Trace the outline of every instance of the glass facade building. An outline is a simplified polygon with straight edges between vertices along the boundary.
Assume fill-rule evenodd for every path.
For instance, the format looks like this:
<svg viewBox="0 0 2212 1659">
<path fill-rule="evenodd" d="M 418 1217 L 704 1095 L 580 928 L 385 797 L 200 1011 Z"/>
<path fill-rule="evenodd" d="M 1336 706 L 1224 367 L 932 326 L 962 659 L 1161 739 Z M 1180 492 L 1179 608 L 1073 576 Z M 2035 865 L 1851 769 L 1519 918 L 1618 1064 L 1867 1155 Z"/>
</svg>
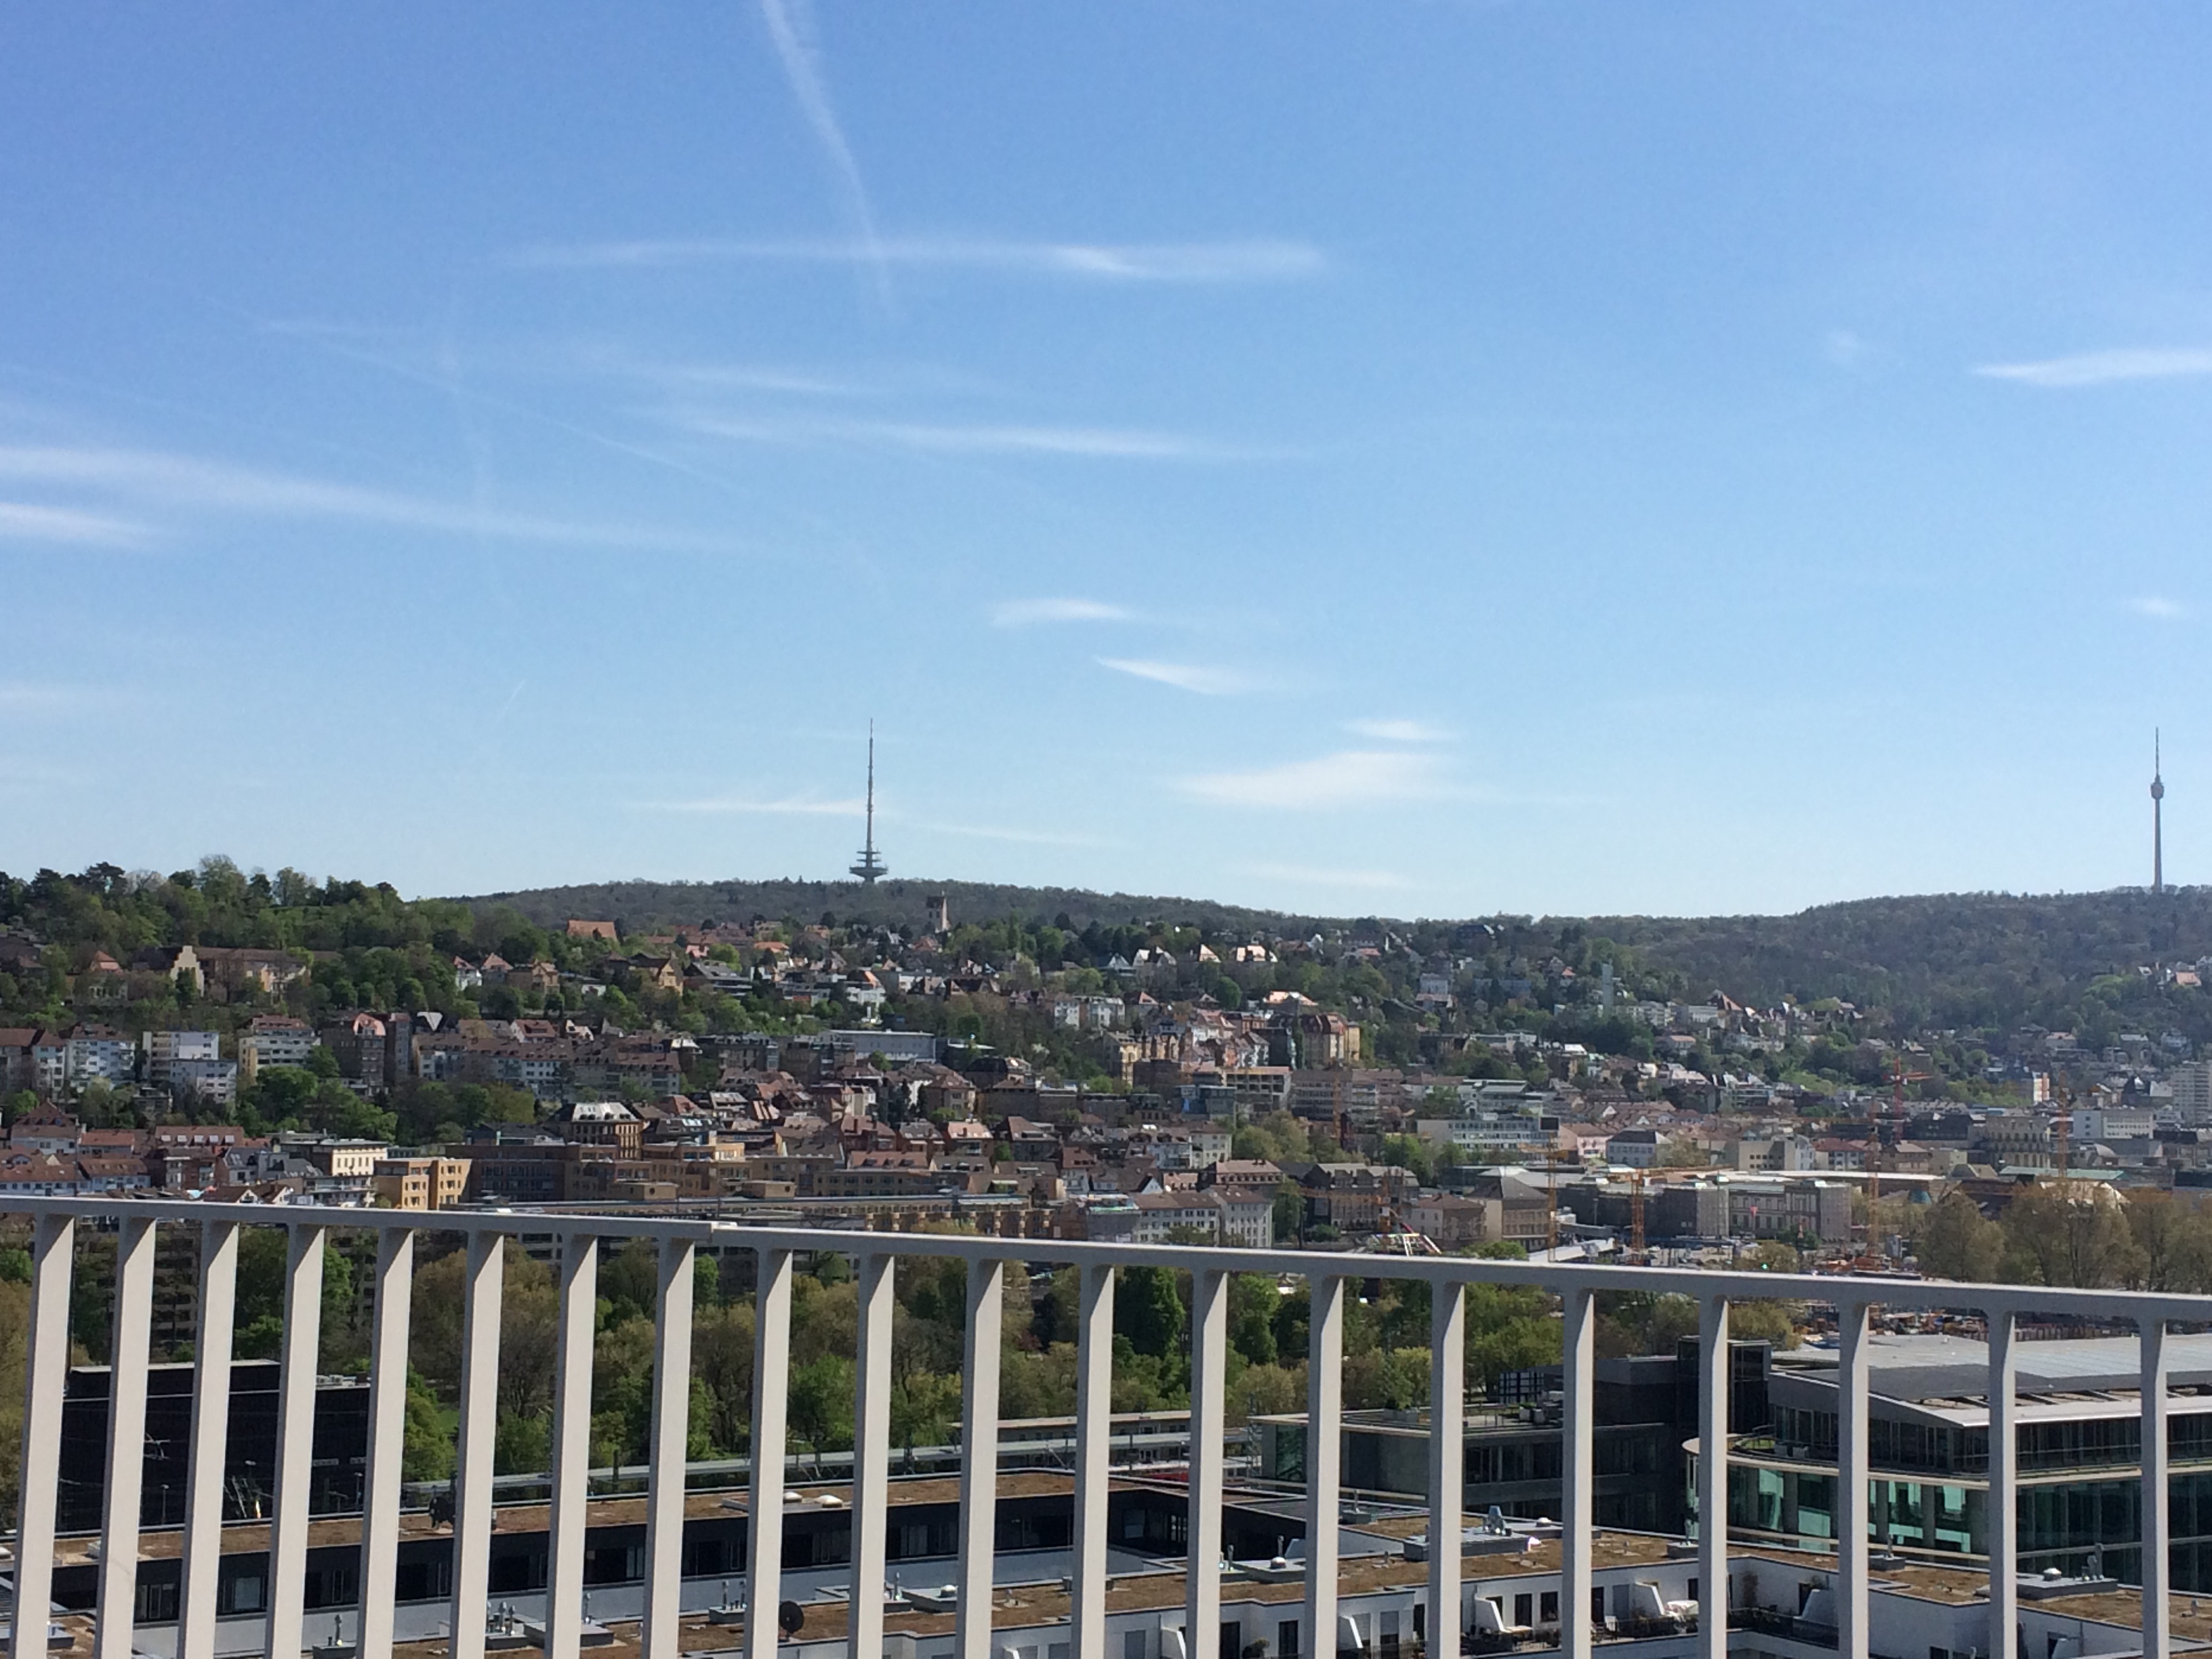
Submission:
<svg viewBox="0 0 2212 1659">
<path fill-rule="evenodd" d="M 2021 1342 L 2019 1358 L 2016 1509 L 2019 1565 L 2023 1577 L 2051 1570 L 2141 1583 L 2140 1413 L 2135 1340 L 2096 1338 Z M 1870 1542 L 1905 1558 L 1986 1559 L 1989 1448 L 1986 1350 L 1980 1342 L 1953 1336 L 1875 1337 L 1869 1394 Z M 1815 1351 L 1778 1357 L 1770 1376 L 1771 1427 L 1731 1437 L 1729 1502 L 1730 1531 L 1738 1540 L 1833 1547 L 1838 1425 L 1832 1357 Z M 2169 1434 L 2172 1585 L 2184 1592 L 2212 1592 L 2212 1335 L 2172 1337 Z"/>
</svg>

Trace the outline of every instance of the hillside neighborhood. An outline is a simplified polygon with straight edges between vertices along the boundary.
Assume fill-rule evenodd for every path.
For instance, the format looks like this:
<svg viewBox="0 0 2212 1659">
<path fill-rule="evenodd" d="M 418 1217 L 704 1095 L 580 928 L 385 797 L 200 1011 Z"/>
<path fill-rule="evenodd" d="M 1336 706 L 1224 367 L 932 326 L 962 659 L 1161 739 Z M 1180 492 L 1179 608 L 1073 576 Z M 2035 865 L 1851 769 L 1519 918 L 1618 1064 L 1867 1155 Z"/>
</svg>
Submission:
<svg viewBox="0 0 2212 1659">
<path fill-rule="evenodd" d="M 44 938 L 19 923 L 0 938 L 0 994 L 26 1023 L 0 1026 L 0 1089 L 9 1112 L 0 1190 L 49 1194 L 128 1191 L 426 1209 L 465 1205 L 631 1205 L 882 1229 L 952 1224 L 1025 1237 L 1710 1259 L 1771 1241 L 1814 1259 L 1905 1270 L 1922 1221 L 1949 1194 L 1994 1219 L 2022 1192 L 2056 1182 L 2094 1206 L 2212 1182 L 2212 1069 L 2182 1034 L 2117 1032 L 2093 1053 L 2072 1033 L 2027 1025 L 2002 1040 L 1887 1037 L 1853 1005 L 1660 995 L 1613 962 L 1500 952 L 1481 932 L 1423 941 L 1383 926 L 1229 939 L 1194 929 L 955 924 L 941 899 L 915 931 L 759 918 L 634 931 L 611 917 L 576 917 L 544 931 L 506 916 L 501 938 L 329 948 L 177 943 L 122 951 Z M 2185 991 L 2212 973 L 2193 962 L 2145 970 Z M 214 896 L 249 879 L 216 867 L 193 896 Z"/>
</svg>

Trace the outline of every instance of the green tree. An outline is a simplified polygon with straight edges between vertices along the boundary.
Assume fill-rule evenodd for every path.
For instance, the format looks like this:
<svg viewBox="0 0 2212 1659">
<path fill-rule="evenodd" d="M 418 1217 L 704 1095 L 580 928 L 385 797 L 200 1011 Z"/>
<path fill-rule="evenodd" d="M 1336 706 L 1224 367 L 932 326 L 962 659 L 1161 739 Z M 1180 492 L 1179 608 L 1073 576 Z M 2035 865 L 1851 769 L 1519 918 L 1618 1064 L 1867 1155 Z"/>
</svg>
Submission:
<svg viewBox="0 0 2212 1659">
<path fill-rule="evenodd" d="M 1273 1364 L 1278 1356 L 1272 1316 L 1279 1297 L 1274 1279 L 1265 1275 L 1242 1273 L 1230 1277 L 1227 1340 L 1231 1349 L 1251 1364 Z"/>
<path fill-rule="evenodd" d="M 2140 1278 L 2142 1268 L 2118 1194 L 2100 1186 L 2077 1181 L 2036 1183 L 2012 1200 L 2001 1224 L 2008 1246 L 2004 1271 L 2008 1279 L 2046 1285 L 2093 1287 L 2124 1284 Z"/>
<path fill-rule="evenodd" d="M 457 1460 L 457 1438 L 453 1422 L 441 1408 L 425 1380 L 410 1368 L 405 1400 L 402 1461 L 402 1479 L 411 1483 L 450 1480 L 454 1474 Z"/>
<path fill-rule="evenodd" d="M 852 1449 L 854 1378 L 853 1362 L 840 1356 L 827 1353 L 811 1363 L 793 1368 L 789 1382 L 787 1422 L 792 1435 L 817 1454 Z"/>
<path fill-rule="evenodd" d="M 1750 1300 L 1732 1304 L 1729 1310 L 1730 1339 L 1737 1340 L 1765 1340 L 1778 1352 L 1796 1347 L 1798 1340 L 1795 1322 L 1786 1304 L 1772 1300 Z"/>
<path fill-rule="evenodd" d="M 1976 1203 L 1961 1193 L 1954 1190 L 1926 1210 L 1913 1238 L 1913 1248 L 1922 1272 L 1931 1278 L 1990 1283 L 2001 1271 L 2006 1249 L 2005 1230 L 1984 1218 Z"/>
<path fill-rule="evenodd" d="M 1182 1340 L 1188 1315 L 1177 1290 L 1175 1273 L 1165 1268 L 1138 1267 L 1118 1269 L 1115 1291 L 1114 1324 L 1116 1334 L 1127 1336 L 1136 1353 L 1158 1358 L 1174 1352 Z"/>
</svg>

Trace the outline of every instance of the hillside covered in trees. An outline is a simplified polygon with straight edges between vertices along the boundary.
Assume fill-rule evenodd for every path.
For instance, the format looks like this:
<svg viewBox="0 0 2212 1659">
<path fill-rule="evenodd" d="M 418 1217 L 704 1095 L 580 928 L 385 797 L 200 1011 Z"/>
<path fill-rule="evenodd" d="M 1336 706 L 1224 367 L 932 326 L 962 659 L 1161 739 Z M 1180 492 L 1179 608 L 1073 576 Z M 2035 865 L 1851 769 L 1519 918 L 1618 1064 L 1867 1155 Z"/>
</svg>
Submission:
<svg viewBox="0 0 2212 1659">
<path fill-rule="evenodd" d="M 1334 917 L 1230 907 L 1205 901 L 1060 889 L 918 881 L 665 883 L 635 881 L 494 894 L 457 900 L 481 915 L 501 910 L 554 928 L 573 915 L 619 920 L 626 929 L 693 926 L 704 920 L 781 917 L 919 931 L 930 925 L 929 898 L 943 894 L 955 924 L 1051 919 L 1063 928 L 1154 934 L 1173 928 L 1212 940 L 1255 938 L 1395 941 L 1415 957 L 1544 964 L 1555 957 L 1579 972 L 1613 959 L 1624 982 L 1643 994 L 1700 1000 L 1717 991 L 1757 1006 L 1835 999 L 1855 1005 L 1876 1030 L 1901 1036 L 1944 1030 L 2001 1033 L 2024 1024 L 2099 1032 L 2131 1023 L 2212 1041 L 2212 993 L 2175 996 L 2142 971 L 2156 964 L 2191 963 L 2212 952 L 2212 887 L 2039 896 L 1978 893 L 1873 898 L 1826 905 L 1783 916 L 1494 916 L 1459 920 Z"/>
</svg>

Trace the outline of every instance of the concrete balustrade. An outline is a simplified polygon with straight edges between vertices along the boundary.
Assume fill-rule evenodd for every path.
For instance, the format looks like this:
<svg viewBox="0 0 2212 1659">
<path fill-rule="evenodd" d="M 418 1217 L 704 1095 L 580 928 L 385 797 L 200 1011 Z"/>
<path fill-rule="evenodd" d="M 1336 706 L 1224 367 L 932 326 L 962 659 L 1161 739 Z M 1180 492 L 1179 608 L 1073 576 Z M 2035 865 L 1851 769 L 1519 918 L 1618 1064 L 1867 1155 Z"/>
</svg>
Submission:
<svg viewBox="0 0 2212 1659">
<path fill-rule="evenodd" d="M 139 1460 L 155 1234 L 163 1226 L 200 1230 L 197 1365 L 228 1373 L 240 1227 L 286 1230 L 285 1306 L 264 1652 L 290 1656 L 301 1650 L 324 1255 L 329 1230 L 378 1232 L 358 1659 L 391 1659 L 410 1303 L 417 1231 L 465 1235 L 460 1429 L 451 1600 L 453 1659 L 483 1659 L 505 1242 L 520 1234 L 556 1239 L 561 1263 L 546 1633 L 547 1659 L 577 1659 L 581 1633 L 592 1323 L 599 1252 L 610 1241 L 650 1239 L 659 1256 L 641 1655 L 672 1659 L 678 1654 L 694 1255 L 702 1243 L 755 1252 L 757 1310 L 744 1659 L 775 1659 L 794 1255 L 826 1250 L 854 1254 L 859 1264 L 851 1625 L 859 1656 L 882 1654 L 894 1293 L 900 1257 L 957 1258 L 968 1272 L 956 1649 L 959 1659 L 990 1659 L 999 1352 L 1006 1263 L 1049 1258 L 1079 1269 L 1074 1540 L 1069 1659 L 1105 1659 L 1115 1269 L 1143 1265 L 1192 1273 L 1192 1425 L 1186 1626 L 1189 1659 L 1212 1659 L 1208 1637 L 1218 1622 L 1229 1279 L 1239 1272 L 1302 1277 L 1310 1288 L 1306 1548 L 1300 1659 L 1332 1659 L 1337 1644 L 1343 1346 L 1347 1296 L 1367 1277 L 1423 1280 L 1431 1292 L 1435 1413 L 1429 1464 L 1431 1554 L 1425 1609 L 1432 1659 L 1458 1659 L 1461 1629 L 1464 1291 L 1470 1283 L 1539 1288 L 1559 1297 L 1565 1380 L 1560 1599 L 1563 1659 L 1588 1659 L 1591 1650 L 1595 1297 L 1607 1290 L 1683 1294 L 1700 1305 L 1699 1652 L 1717 1659 L 1727 1653 L 1729 1303 L 1787 1297 L 1834 1304 L 1839 1326 L 1838 1621 L 1840 1659 L 1867 1659 L 1869 1321 L 1872 1306 L 1978 1311 L 1990 1332 L 1990 1652 L 2009 1655 L 2017 1617 L 2015 1340 L 2022 1315 L 2135 1320 L 2142 1334 L 2143 1656 L 2168 1659 L 2166 1337 L 2168 1322 L 2212 1321 L 2212 1297 L 1499 1261 L 760 1228 L 621 1213 L 401 1212 L 147 1200 L 10 1198 L 0 1208 L 34 1224 L 21 1508 L 15 1545 L 20 1610 L 50 1601 L 73 1255 L 82 1231 L 112 1228 L 117 1238 L 109 1468 L 101 1534 L 94 1659 L 130 1659 L 140 1506 Z M 201 1387 L 193 1399 L 178 1635 L 178 1659 L 214 1659 L 228 1388 Z M 13 1620 L 11 1659 L 41 1659 L 47 1633 L 37 1613 Z"/>
</svg>

